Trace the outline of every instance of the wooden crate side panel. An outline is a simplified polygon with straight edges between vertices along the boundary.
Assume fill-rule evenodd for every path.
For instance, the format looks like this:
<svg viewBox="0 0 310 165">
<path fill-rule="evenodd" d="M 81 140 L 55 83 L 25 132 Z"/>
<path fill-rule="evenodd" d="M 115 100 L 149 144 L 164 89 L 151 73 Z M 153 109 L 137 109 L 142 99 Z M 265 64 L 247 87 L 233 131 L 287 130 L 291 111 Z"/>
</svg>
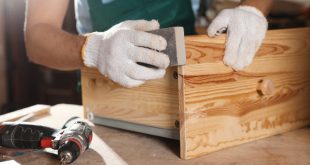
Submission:
<svg viewBox="0 0 310 165">
<path fill-rule="evenodd" d="M 185 145 L 187 146 L 186 157 L 191 158 L 227 147 L 258 139 L 302 126 L 309 124 L 310 114 L 309 108 L 310 108 L 309 98 L 310 94 L 310 80 L 299 76 L 295 76 L 295 72 L 288 75 L 274 75 L 266 77 L 273 80 L 276 85 L 276 92 L 271 96 L 261 96 L 256 91 L 256 86 L 261 78 L 255 78 L 243 80 L 235 82 L 225 83 L 217 85 L 211 84 L 207 86 L 184 92 L 184 95 L 186 99 L 185 104 L 184 124 L 186 129 L 185 134 Z M 188 88 L 188 82 L 184 88 Z"/>
<path fill-rule="evenodd" d="M 280 30 L 268 32 L 267 36 L 252 65 L 243 71 L 235 72 L 222 63 L 224 48 L 224 36 L 217 39 L 210 39 L 205 36 L 191 37 L 186 38 L 188 65 L 179 68 L 179 83 L 182 87 L 180 90 L 180 123 L 181 157 L 187 159 L 196 157 L 228 147 L 240 144 L 287 131 L 304 126 L 310 123 L 310 105 L 309 101 L 310 95 L 310 35 L 310 28 L 306 29 Z M 268 79 L 273 81 L 275 85 L 275 90 L 273 94 L 269 96 L 262 96 L 257 91 L 257 85 L 263 79 Z"/>
<path fill-rule="evenodd" d="M 301 28 L 299 29 L 276 30 L 268 31 L 262 46 L 257 53 L 253 62 L 250 66 L 244 69 L 243 72 L 250 73 L 282 72 L 310 70 L 308 61 L 303 60 L 308 58 L 310 47 L 309 49 L 310 39 L 309 41 L 310 33 L 310 28 Z M 186 37 L 185 44 L 186 42 L 186 53 L 187 63 L 184 70 L 187 75 L 204 75 L 224 73 L 232 73 L 233 71 L 230 67 L 226 67 L 223 63 L 223 57 L 225 45 L 225 35 L 218 36 L 217 38 L 209 38 L 205 35 L 198 35 L 196 36 L 192 36 Z"/>
<path fill-rule="evenodd" d="M 120 86 L 101 75 L 95 70 L 84 68 L 82 71 L 82 87 L 83 103 L 86 113 L 91 112 L 97 116 L 102 117 L 119 120 L 126 121 L 149 126 L 153 126 L 161 128 L 175 128 L 175 122 L 178 118 L 178 94 L 177 79 L 173 78 L 173 74 L 176 70 L 176 68 L 170 68 L 163 79 L 147 82 L 142 86 L 135 88 L 125 88 Z"/>
</svg>

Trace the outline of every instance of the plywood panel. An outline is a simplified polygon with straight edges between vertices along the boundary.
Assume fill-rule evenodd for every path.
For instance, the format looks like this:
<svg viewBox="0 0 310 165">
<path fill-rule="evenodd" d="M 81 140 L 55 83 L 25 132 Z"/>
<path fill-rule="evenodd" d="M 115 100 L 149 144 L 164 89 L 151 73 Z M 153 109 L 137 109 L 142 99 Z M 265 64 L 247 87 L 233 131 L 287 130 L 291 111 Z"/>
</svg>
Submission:
<svg viewBox="0 0 310 165">
<path fill-rule="evenodd" d="M 310 105 L 309 101 L 310 93 L 310 28 L 304 29 L 297 29 L 269 31 L 265 40 L 252 65 L 243 71 L 235 72 L 230 68 L 225 66 L 222 61 L 224 49 L 225 36 L 220 36 L 219 38 L 211 39 L 206 36 L 194 36 L 186 38 L 187 62 L 187 66 L 179 67 L 180 125 L 181 157 L 187 159 L 196 157 L 228 147 L 233 146 L 301 127 L 310 123 Z M 256 91 L 259 83 L 262 79 L 267 79 L 273 81 L 275 85 L 275 92 L 271 95 L 262 95 Z"/>
<path fill-rule="evenodd" d="M 97 116 L 136 123 L 161 128 L 175 128 L 175 122 L 178 118 L 178 91 L 177 80 L 173 76 L 176 69 L 175 67 L 167 70 L 167 72 L 164 78 L 159 80 L 148 81 L 142 86 L 135 88 L 125 88 L 118 85 L 102 75 L 95 70 L 87 68 L 82 69 L 82 83 L 83 103 L 86 113 L 91 112 Z"/>
</svg>

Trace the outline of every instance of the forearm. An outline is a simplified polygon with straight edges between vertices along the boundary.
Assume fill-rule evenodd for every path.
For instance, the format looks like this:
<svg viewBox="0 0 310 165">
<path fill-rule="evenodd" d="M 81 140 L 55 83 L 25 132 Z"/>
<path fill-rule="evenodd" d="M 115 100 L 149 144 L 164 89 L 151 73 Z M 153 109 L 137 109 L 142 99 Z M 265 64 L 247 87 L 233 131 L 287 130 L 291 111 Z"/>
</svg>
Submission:
<svg viewBox="0 0 310 165">
<path fill-rule="evenodd" d="M 274 0 L 242 0 L 241 4 L 240 5 L 252 6 L 258 9 L 266 16 L 269 14 L 273 1 Z"/>
<path fill-rule="evenodd" d="M 83 64 L 81 57 L 81 51 L 85 38 L 86 37 L 71 34 L 64 31 L 56 27 L 52 26 L 48 24 L 41 23 L 35 25 L 31 27 L 27 27 L 25 31 L 25 35 L 26 43 L 27 54 L 29 58 L 32 62 L 46 66 L 52 68 L 62 70 L 72 70 L 82 68 Z"/>
</svg>

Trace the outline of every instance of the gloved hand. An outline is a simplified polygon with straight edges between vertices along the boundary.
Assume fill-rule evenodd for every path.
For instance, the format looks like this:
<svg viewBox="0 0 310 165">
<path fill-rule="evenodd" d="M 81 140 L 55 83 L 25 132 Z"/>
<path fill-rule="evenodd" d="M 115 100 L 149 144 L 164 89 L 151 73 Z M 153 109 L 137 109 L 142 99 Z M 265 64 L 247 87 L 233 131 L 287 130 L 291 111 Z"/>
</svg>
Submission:
<svg viewBox="0 0 310 165">
<path fill-rule="evenodd" d="M 162 53 L 157 52 L 166 49 L 167 43 L 163 37 L 145 32 L 144 31 L 159 29 L 159 23 L 154 20 L 151 21 L 141 20 L 135 21 L 125 21 L 114 26 L 110 29 L 104 32 L 98 32 L 90 33 L 86 39 L 82 53 L 83 61 L 85 66 L 97 68 L 100 73 L 108 77 L 113 81 L 118 83 L 123 86 L 128 87 L 135 87 L 141 85 L 147 80 L 162 78 L 165 74 L 165 70 L 168 66 L 170 62 L 168 56 Z M 137 62 L 147 63 L 157 67 L 159 69 L 148 68 L 137 64 Z"/>
<path fill-rule="evenodd" d="M 257 9 L 253 7 L 247 6 L 240 6 L 233 9 L 226 9 L 220 12 L 212 22 L 208 28 L 207 32 L 209 37 L 214 37 L 222 33 L 227 29 L 226 48 L 225 50 L 224 61 L 225 64 L 232 67 L 235 70 L 240 70 L 247 66 L 251 63 L 265 36 L 267 30 L 268 24 L 266 19 L 262 13 Z"/>
</svg>

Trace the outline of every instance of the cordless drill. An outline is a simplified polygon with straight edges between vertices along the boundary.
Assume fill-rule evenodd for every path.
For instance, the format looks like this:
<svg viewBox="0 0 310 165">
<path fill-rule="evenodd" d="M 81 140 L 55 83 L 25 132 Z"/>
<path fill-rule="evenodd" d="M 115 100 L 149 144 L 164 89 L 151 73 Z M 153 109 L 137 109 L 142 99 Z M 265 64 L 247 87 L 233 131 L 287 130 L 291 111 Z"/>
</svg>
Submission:
<svg viewBox="0 0 310 165">
<path fill-rule="evenodd" d="M 30 123 L 20 122 L 22 123 L 12 122 L 4 122 L 0 124 L 0 146 L 11 148 L 30 149 L 41 149 L 50 148 L 58 150 L 58 156 L 62 164 L 67 164 L 71 163 L 76 160 L 79 155 L 89 148 L 89 146 L 92 140 L 92 131 L 88 124 L 80 121 L 77 121 L 72 124 L 68 126 L 64 126 L 63 129 L 59 130 L 39 125 L 35 125 Z"/>
</svg>

